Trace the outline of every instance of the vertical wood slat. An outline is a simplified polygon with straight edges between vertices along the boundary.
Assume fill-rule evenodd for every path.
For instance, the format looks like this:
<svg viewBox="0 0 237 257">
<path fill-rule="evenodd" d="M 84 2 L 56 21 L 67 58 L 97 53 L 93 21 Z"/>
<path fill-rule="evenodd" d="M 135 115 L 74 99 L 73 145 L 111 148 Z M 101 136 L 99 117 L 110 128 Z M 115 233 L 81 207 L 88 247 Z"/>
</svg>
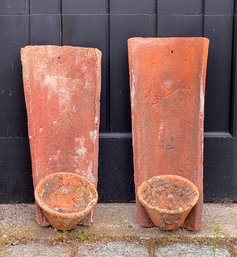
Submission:
<svg viewBox="0 0 237 257">
<path fill-rule="evenodd" d="M 30 0 L 0 0 L 0 15 L 24 15 L 29 14 L 29 10 Z"/>
<path fill-rule="evenodd" d="M 230 131 L 233 137 L 236 137 L 237 135 L 237 88 L 237 21 L 236 17 L 237 5 L 237 1 L 235 0 L 234 0 L 233 15 L 233 33 L 232 52 L 232 75 L 231 80 L 232 78 L 231 89 L 231 100 L 230 111 L 231 109 L 230 118 Z"/>
<path fill-rule="evenodd" d="M 158 14 L 175 14 L 188 15 L 192 15 L 201 14 L 202 12 L 202 0 L 181 0 L 177 1 L 169 0 L 157 0 L 158 2 Z"/>
<path fill-rule="evenodd" d="M 31 44 L 34 45 L 60 45 L 61 39 L 61 19 L 60 15 L 30 15 L 30 34 Z"/>
<path fill-rule="evenodd" d="M 0 127 L 0 137 L 10 137 L 21 136 L 27 137 L 27 130 L 25 106 L 21 71 L 20 52 L 20 48 L 28 44 L 29 40 L 29 16 L 25 15 L 4 15 L 0 17 L 0 29 L 1 33 L 0 42 L 0 120 L 1 118 Z"/>
<path fill-rule="evenodd" d="M 30 0 L 30 13 L 33 14 L 61 14 L 61 0 Z"/>
<path fill-rule="evenodd" d="M 28 138 L 24 138 L 6 137 L 4 138 L 0 137 L 0 175 L 1 173 L 0 182 L 0 203 L 33 203 L 34 201 L 33 189 L 31 171 L 31 161 L 29 149 L 29 143 Z"/>
<path fill-rule="evenodd" d="M 21 5 L 23 1 L 8 1 L 9 5 L 9 9 L 5 13 L 6 9 L 1 8 L 4 1 L 0 1 L 0 52 L 0 176 L 0 203 L 25 202 L 33 202 L 33 194 L 29 148 L 27 128 L 27 120 L 25 106 L 21 72 L 20 53 L 19 49 L 29 43 L 29 22 L 28 9 Z"/>
<path fill-rule="evenodd" d="M 233 14 L 234 8 L 234 1 L 236 0 L 205 0 L 205 14 L 210 15 L 223 14 L 221 15 L 225 14 L 230 15 L 228 14 Z"/>
<path fill-rule="evenodd" d="M 133 157 L 132 142 L 131 137 L 107 137 L 102 135 L 100 139 L 99 150 L 99 161 L 100 159 L 98 174 L 99 177 L 98 182 L 98 189 L 99 193 L 100 201 L 105 202 L 129 202 L 134 201 L 134 184 Z M 106 135 L 111 135 L 111 133 L 106 133 Z"/>
<path fill-rule="evenodd" d="M 155 14 L 156 12 L 156 6 L 157 0 L 128 0 L 109 0 L 110 4 L 110 14 Z"/>
<path fill-rule="evenodd" d="M 233 25 L 232 16 L 226 15 L 206 15 L 205 18 L 204 31 L 204 35 L 210 39 L 210 45 L 208 61 L 207 78 L 206 96 L 205 119 L 206 119 L 205 126 L 206 131 L 220 131 L 229 132 L 230 104 L 231 77 L 232 47 L 232 29 Z"/>
<path fill-rule="evenodd" d="M 161 37 L 198 37 L 202 36 L 202 16 L 200 15 L 158 15 L 157 20 L 158 18 L 158 36 Z"/>
<path fill-rule="evenodd" d="M 62 2 L 62 14 L 106 14 L 107 10 L 107 1 L 109 0 L 61 0 Z"/>
</svg>

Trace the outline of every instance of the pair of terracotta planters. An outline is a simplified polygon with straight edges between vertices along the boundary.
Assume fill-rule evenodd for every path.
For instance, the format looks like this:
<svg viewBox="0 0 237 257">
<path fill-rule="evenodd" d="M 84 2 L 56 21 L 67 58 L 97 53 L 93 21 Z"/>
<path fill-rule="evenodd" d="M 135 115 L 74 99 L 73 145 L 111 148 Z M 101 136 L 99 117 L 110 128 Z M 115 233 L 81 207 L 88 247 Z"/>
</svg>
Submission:
<svg viewBox="0 0 237 257">
<path fill-rule="evenodd" d="M 204 38 L 133 38 L 128 40 L 131 102 L 132 116 L 135 184 L 137 200 L 137 211 L 139 224 L 146 227 L 157 225 L 162 229 L 169 230 L 182 226 L 192 230 L 198 230 L 201 225 L 201 219 L 203 196 L 202 190 L 203 142 L 203 123 L 205 80 L 208 45 L 208 40 Z M 97 189 L 98 143 L 100 112 L 101 66 L 101 53 L 98 49 L 64 46 L 26 46 L 21 52 L 25 96 L 27 110 L 33 177 L 37 207 L 37 221 L 42 226 L 51 225 L 60 230 L 72 229 L 78 224 L 90 225 L 98 198 Z"/>
</svg>

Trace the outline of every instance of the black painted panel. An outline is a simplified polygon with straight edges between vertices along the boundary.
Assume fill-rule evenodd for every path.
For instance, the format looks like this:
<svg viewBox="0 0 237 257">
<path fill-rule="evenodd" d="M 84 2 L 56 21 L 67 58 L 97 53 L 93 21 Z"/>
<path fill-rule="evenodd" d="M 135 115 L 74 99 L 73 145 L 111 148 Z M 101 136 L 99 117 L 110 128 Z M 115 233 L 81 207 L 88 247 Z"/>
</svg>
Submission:
<svg viewBox="0 0 237 257">
<path fill-rule="evenodd" d="M 61 41 L 61 22 L 60 15 L 32 15 L 30 16 L 31 26 L 31 44 L 34 45 L 49 45 L 47 44 L 59 45 Z"/>
<path fill-rule="evenodd" d="M 232 53 L 233 63 L 232 72 L 233 70 L 232 78 L 233 82 L 232 80 L 231 97 L 231 106 L 230 125 L 230 131 L 232 134 L 232 135 L 236 137 L 237 135 L 237 43 L 237 19 L 234 19 L 234 23 L 233 40 L 233 51 Z"/>
<path fill-rule="evenodd" d="M 234 0 L 205 0 L 205 14 L 232 14 L 234 10 Z"/>
<path fill-rule="evenodd" d="M 167 14 L 201 14 L 202 12 L 202 0 L 180 0 L 176 1 L 172 0 L 157 0 L 158 2 L 158 13 Z"/>
<path fill-rule="evenodd" d="M 100 202 L 129 202 L 134 201 L 134 187 L 131 137 L 102 137 L 100 139 L 99 157 L 99 176 L 98 189 Z M 236 173 L 237 167 L 236 154 L 237 156 L 236 148 L 237 140 L 230 137 L 225 138 L 207 137 L 205 140 L 204 161 L 205 159 L 204 180 L 204 190 L 205 202 L 237 201 L 237 178 Z M 0 176 L 0 203 L 19 202 L 34 202 L 30 160 L 28 139 L 20 138 L 0 138 L 0 174 L 5 174 Z M 228 158 L 229 162 L 225 162 Z"/>
<path fill-rule="evenodd" d="M 29 144 L 28 139 L 24 138 L 0 138 L 0 193 L 0 203 L 25 202 L 34 202 L 33 194 L 33 190 L 31 170 L 31 165 L 29 149 Z"/>
<path fill-rule="evenodd" d="M 62 8 L 63 14 L 105 14 L 107 11 L 107 2 L 108 0 L 67 0 L 62 0 Z"/>
<path fill-rule="evenodd" d="M 29 0 L 0 0 L 0 15 L 3 14 L 28 14 L 29 12 Z"/>
<path fill-rule="evenodd" d="M 110 13 L 115 14 L 151 14 L 156 13 L 156 0 L 110 0 Z"/>
<path fill-rule="evenodd" d="M 135 196 L 134 189 L 133 168 L 132 151 L 132 142 L 131 138 L 122 138 L 119 137 L 115 138 L 100 138 L 100 143 L 99 154 L 100 158 L 99 163 L 99 175 L 98 187 L 100 202 L 127 202 L 134 201 Z"/>
<path fill-rule="evenodd" d="M 210 44 L 208 60 L 207 76 L 206 93 L 205 122 L 205 131 L 229 131 L 229 114 L 230 98 L 231 76 L 232 47 L 232 16 L 217 16 L 205 16 L 205 20 L 204 33 L 206 37 L 210 39 Z"/>
<path fill-rule="evenodd" d="M 127 39 L 131 37 L 146 37 L 155 35 L 155 28 L 156 26 L 155 15 L 111 15 L 110 20 L 110 123 L 110 127 L 112 132 L 126 132 L 131 131 L 130 97 L 129 84 L 128 66 L 127 47 Z"/>
<path fill-rule="evenodd" d="M 34 14 L 60 14 L 61 10 L 61 0 L 30 0 L 31 2 L 31 13 Z"/>
<path fill-rule="evenodd" d="M 161 37 L 195 37 L 202 36 L 202 16 L 200 15 L 159 15 L 158 18 L 158 36 Z"/>
<path fill-rule="evenodd" d="M 107 105 L 106 101 L 107 95 L 107 79 L 106 75 L 107 63 L 107 25 L 108 19 L 106 15 L 63 15 L 63 45 L 69 45 L 87 47 L 92 47 L 97 48 L 102 51 L 102 77 L 101 100 L 101 114 L 100 131 L 106 131 L 107 127 Z"/>
<path fill-rule="evenodd" d="M 27 134 L 27 122 L 22 82 L 19 49 L 29 43 L 29 28 L 30 28 L 32 44 L 60 44 L 60 35 L 62 35 L 64 44 L 99 48 L 103 53 L 103 72 L 101 118 L 101 131 L 108 131 L 110 119 L 110 131 L 121 132 L 130 131 L 130 111 L 127 48 L 127 38 L 135 36 L 156 36 L 156 22 L 158 21 L 158 36 L 202 36 L 204 28 L 205 35 L 211 39 L 208 67 L 205 122 L 206 135 L 205 142 L 204 185 L 205 201 L 237 201 L 237 139 L 222 131 L 230 132 L 229 123 L 233 124 L 234 135 L 236 135 L 236 104 L 237 90 L 230 86 L 235 84 L 231 79 L 231 68 L 236 71 L 236 67 L 231 67 L 233 31 L 232 16 L 219 14 L 228 14 L 233 12 L 233 0 L 181 0 L 177 1 L 169 0 L 158 0 L 158 18 L 154 15 L 140 15 L 155 13 L 155 0 L 110 0 L 111 18 L 105 15 L 109 8 L 108 0 L 62 0 L 63 13 L 70 14 L 84 14 L 82 15 L 64 15 L 62 24 L 63 30 L 61 34 L 60 13 L 61 9 L 60 0 L 31 0 L 31 12 L 35 14 L 45 14 L 28 16 L 29 10 L 28 0 L 0 0 L 0 172 L 0 202 L 33 202 L 33 194 L 29 149 Z M 123 202 L 134 201 L 134 192 L 132 150 L 131 136 L 126 133 L 109 133 L 101 135 L 99 154 L 99 178 L 98 189 L 101 202 Z M 205 2 L 205 13 L 210 15 L 205 17 L 205 24 L 202 23 L 203 15 L 192 15 L 202 13 L 202 2 Z M 110 76 L 110 89 L 107 81 Z M 234 107 L 230 113 L 230 106 Z"/>
<path fill-rule="evenodd" d="M 99 180 L 98 189 L 101 202 L 129 202 L 134 201 L 134 189 L 133 166 L 132 158 L 133 158 L 131 137 L 121 137 L 122 133 L 120 135 L 108 138 L 106 137 L 100 139 L 100 153 L 99 176 Z M 205 202 L 237 201 L 237 176 L 236 172 L 237 168 L 237 159 L 236 161 L 237 152 L 236 148 L 237 140 L 232 138 L 233 137 L 223 135 L 223 137 L 215 136 L 205 137 L 204 162 L 204 194 Z"/>
<path fill-rule="evenodd" d="M 0 16 L 0 30 L 1 34 L 0 41 L 0 136 L 27 136 L 26 114 L 23 90 L 21 69 L 20 56 L 20 48 L 23 47 L 29 43 L 29 16 Z"/>
<path fill-rule="evenodd" d="M 237 144 L 237 140 L 230 137 L 228 138 L 205 138 L 205 147 L 204 151 L 205 155 L 204 161 L 204 194 L 206 202 L 212 202 L 233 201 L 237 202 L 237 160 L 236 158 L 237 154 L 237 150 L 236 146 Z"/>
</svg>

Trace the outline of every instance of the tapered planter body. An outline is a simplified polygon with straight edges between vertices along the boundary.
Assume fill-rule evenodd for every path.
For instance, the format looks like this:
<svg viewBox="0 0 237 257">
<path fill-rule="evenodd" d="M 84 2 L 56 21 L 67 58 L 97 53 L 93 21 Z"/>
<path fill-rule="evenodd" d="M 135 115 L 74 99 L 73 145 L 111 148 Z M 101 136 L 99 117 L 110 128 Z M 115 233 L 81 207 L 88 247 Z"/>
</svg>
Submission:
<svg viewBox="0 0 237 257">
<path fill-rule="evenodd" d="M 182 226 L 190 230 L 199 230 L 201 226 L 202 211 L 203 203 L 203 135 L 204 101 L 206 68 L 208 49 L 208 40 L 204 38 L 133 38 L 128 40 L 129 56 L 130 83 L 132 118 L 133 149 L 134 153 L 135 186 L 136 190 L 144 181 L 154 176 L 169 174 L 181 176 L 190 180 L 197 186 L 200 195 L 198 203 L 191 211 Z M 154 226 L 154 225 L 141 203 L 137 199 L 137 215 L 139 224 L 146 227 Z"/>
<path fill-rule="evenodd" d="M 181 226 L 193 207 L 195 206 L 199 198 L 199 192 L 197 188 L 191 181 L 184 178 L 180 176 L 174 175 L 159 175 L 161 176 L 156 176 L 144 181 L 137 189 L 137 195 L 138 199 L 143 206 L 146 210 L 153 223 L 161 229 L 164 230 L 172 230 L 177 228 Z"/>
<path fill-rule="evenodd" d="M 68 230 L 72 229 L 84 219 L 91 211 L 95 206 L 97 202 L 98 198 L 97 190 L 94 185 L 85 178 L 76 174 L 67 172 L 55 172 L 47 176 L 38 183 L 35 190 L 35 197 L 36 201 L 39 205 L 44 214 L 51 225 L 58 230 Z"/>
<path fill-rule="evenodd" d="M 98 49 L 63 46 L 27 46 L 21 50 L 21 57 L 23 68 L 24 89 L 28 119 L 28 129 L 29 133 L 34 187 L 46 176 L 55 172 L 73 172 L 86 178 L 96 186 L 97 182 L 98 150 L 98 139 L 100 114 L 99 110 L 100 106 L 101 70 L 101 53 Z M 37 205 L 37 217 L 39 224 L 43 226 L 48 224 L 40 208 Z M 85 224 L 91 223 L 92 213 L 82 222 Z"/>
</svg>

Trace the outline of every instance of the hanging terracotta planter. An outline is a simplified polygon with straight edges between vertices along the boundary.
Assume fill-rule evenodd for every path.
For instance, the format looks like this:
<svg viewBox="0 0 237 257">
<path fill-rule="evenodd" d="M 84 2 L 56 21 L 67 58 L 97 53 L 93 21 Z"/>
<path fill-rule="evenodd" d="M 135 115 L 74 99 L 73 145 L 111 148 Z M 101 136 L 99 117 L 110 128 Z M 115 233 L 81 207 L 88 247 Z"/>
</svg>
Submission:
<svg viewBox="0 0 237 257">
<path fill-rule="evenodd" d="M 58 230 L 69 230 L 74 228 L 82 219 L 86 217 L 95 206 L 98 200 L 98 195 L 95 186 L 83 177 L 76 174 L 65 172 L 61 172 L 59 173 L 54 173 L 47 176 L 38 183 L 35 190 L 35 197 L 36 201 L 42 210 L 46 217 L 48 221 L 52 226 Z"/>
<path fill-rule="evenodd" d="M 131 106 L 132 114 L 132 127 L 133 143 L 135 188 L 137 192 L 139 186 L 145 181 L 155 176 L 172 174 L 181 176 L 193 182 L 197 187 L 200 195 L 197 204 L 191 211 L 182 225 L 185 228 L 196 231 L 200 229 L 202 221 L 203 193 L 203 124 L 206 69 L 209 41 L 205 38 L 132 38 L 128 40 L 130 83 Z M 136 200 L 138 224 L 145 227 L 150 227 L 155 225 L 138 199 Z"/>
<path fill-rule="evenodd" d="M 197 187 L 190 181 L 180 176 L 174 175 L 162 175 L 153 177 L 148 180 L 144 181 L 138 188 L 137 193 L 138 199 L 143 206 L 146 210 L 153 223 L 161 229 L 164 230 L 172 230 L 177 228 L 181 226 L 191 210 L 196 204 L 199 198 L 199 193 Z"/>
<path fill-rule="evenodd" d="M 28 133 L 29 133 L 34 189 L 38 183 L 48 175 L 57 172 L 69 171 L 82 176 L 92 183 L 97 187 L 98 159 L 98 143 L 100 112 L 101 67 L 101 53 L 98 49 L 66 46 L 28 46 L 20 50 L 23 69 L 23 75 L 24 89 L 28 120 Z M 37 218 L 38 222 L 41 226 L 45 226 L 49 225 L 47 219 L 39 206 L 37 204 Z M 80 222 L 88 226 L 92 221 L 92 216 L 94 209 Z"/>
</svg>

